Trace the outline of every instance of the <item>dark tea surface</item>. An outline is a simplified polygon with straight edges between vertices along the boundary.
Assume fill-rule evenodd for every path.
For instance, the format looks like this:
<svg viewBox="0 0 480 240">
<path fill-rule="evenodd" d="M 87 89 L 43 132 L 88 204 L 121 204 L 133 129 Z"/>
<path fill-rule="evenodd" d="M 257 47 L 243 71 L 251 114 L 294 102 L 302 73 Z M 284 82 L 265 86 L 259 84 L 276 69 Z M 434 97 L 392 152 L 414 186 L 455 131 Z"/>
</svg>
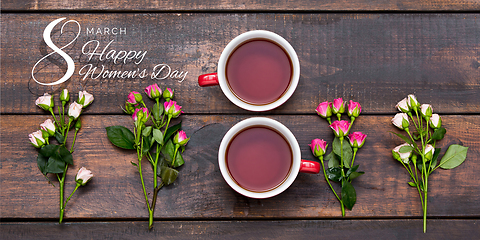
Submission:
<svg viewBox="0 0 480 240">
<path fill-rule="evenodd" d="M 286 91 L 290 83 L 292 76 L 292 63 L 286 52 L 282 48 L 276 44 L 267 40 L 252 40 L 241 45 L 232 53 L 227 62 L 226 69 L 226 76 L 228 84 L 234 93 L 241 99 L 246 102 L 257 105 L 263 105 L 271 103 L 280 98 Z"/>
<path fill-rule="evenodd" d="M 243 188 L 251 191 L 258 192 L 267 191 L 276 187 L 283 182 L 288 174 L 292 164 L 292 152 L 288 143 L 280 134 L 273 130 L 262 126 L 248 128 L 238 133 L 231 141 L 227 148 L 226 159 L 227 168 L 234 180 Z"/>
</svg>

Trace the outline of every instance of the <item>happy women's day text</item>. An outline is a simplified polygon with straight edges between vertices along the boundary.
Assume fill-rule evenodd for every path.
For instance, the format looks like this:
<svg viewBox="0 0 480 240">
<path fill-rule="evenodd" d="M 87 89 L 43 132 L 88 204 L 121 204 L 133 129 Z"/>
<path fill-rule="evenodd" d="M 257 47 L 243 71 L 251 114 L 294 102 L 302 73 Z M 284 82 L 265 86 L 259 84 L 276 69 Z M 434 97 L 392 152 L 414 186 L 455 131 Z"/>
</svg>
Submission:
<svg viewBox="0 0 480 240">
<path fill-rule="evenodd" d="M 177 80 L 179 82 L 183 82 L 188 74 L 188 71 L 173 70 L 169 65 L 163 63 L 155 65 L 150 73 L 145 68 L 141 71 L 139 67 L 135 70 L 114 70 L 106 69 L 104 65 L 96 66 L 90 63 L 83 66 L 78 72 L 80 76 L 83 76 L 83 81 L 90 77 L 92 79 L 105 78 L 120 78 L 124 79 L 129 78 L 140 78 L 142 79 L 150 76 L 151 79 L 159 80 L 163 80 L 168 78 Z M 144 59 L 148 51 L 139 51 L 131 50 L 127 51 L 123 50 L 117 51 L 112 49 L 107 50 L 114 41 L 113 39 L 105 46 L 101 52 L 99 52 L 100 42 L 97 40 L 92 40 L 85 43 L 82 48 L 82 53 L 88 57 L 88 61 L 91 61 L 94 57 L 98 57 L 98 61 L 102 62 L 109 60 L 116 64 L 125 64 L 132 63 L 138 66 Z"/>
</svg>

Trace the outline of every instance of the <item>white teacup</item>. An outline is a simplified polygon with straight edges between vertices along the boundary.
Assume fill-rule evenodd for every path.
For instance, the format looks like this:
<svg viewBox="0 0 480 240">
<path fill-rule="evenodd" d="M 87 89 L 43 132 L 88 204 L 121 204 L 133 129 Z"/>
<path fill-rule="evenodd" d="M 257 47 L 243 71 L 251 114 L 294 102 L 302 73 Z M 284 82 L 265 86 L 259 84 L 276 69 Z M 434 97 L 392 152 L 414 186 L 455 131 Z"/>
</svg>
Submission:
<svg viewBox="0 0 480 240">
<path fill-rule="evenodd" d="M 314 161 L 302 160 L 300 148 L 296 139 L 290 130 L 278 121 L 269 118 L 261 117 L 253 117 L 242 121 L 233 126 L 225 135 L 220 145 L 218 156 L 219 167 L 223 177 L 229 186 L 239 193 L 247 197 L 260 199 L 272 197 L 283 192 L 293 183 L 299 172 L 310 173 L 317 174 L 320 170 L 320 164 Z M 261 161 L 271 161 L 271 163 L 262 163 L 263 167 L 256 164 L 259 159 L 241 158 L 239 156 L 240 162 L 236 162 L 229 167 L 230 159 L 238 156 L 230 156 L 236 152 L 246 153 L 245 151 L 251 150 L 252 145 L 263 147 L 262 139 L 255 139 L 250 143 L 238 145 L 236 141 L 245 141 L 240 139 L 249 131 L 257 131 L 273 131 L 272 136 L 276 133 L 286 142 L 285 146 L 290 148 L 291 155 L 287 157 L 292 160 L 286 165 L 280 167 L 284 170 L 278 170 L 279 164 L 276 160 L 275 155 L 268 153 L 267 158 L 259 157 Z M 279 179 L 277 183 L 273 183 L 273 185 L 267 189 L 255 189 L 256 182 L 251 179 L 261 178 L 259 184 L 264 184 L 264 182 L 271 182 L 272 179 L 267 179 L 271 175 L 277 175 L 276 171 L 282 171 L 286 174 L 281 176 L 271 176 Z M 238 178 L 242 173 L 236 173 L 238 170 L 245 169 L 249 172 L 251 167 L 252 171 L 244 174 L 258 174 L 246 179 L 249 185 L 245 188 L 246 184 L 240 183 L 246 181 Z M 240 161 L 245 161 L 246 166 L 235 169 L 230 169 L 243 163 Z M 247 162 L 249 161 L 256 161 L 252 164 Z M 232 148 L 241 148 L 239 149 L 230 149 Z"/>
<path fill-rule="evenodd" d="M 286 102 L 294 92 L 298 84 L 300 75 L 300 66 L 297 54 L 291 45 L 282 37 L 272 32 L 263 30 L 255 30 L 241 34 L 228 43 L 221 55 L 219 60 L 217 73 L 204 74 L 198 77 L 199 85 L 203 87 L 216 85 L 220 85 L 223 92 L 230 101 L 241 108 L 251 111 L 267 111 L 275 108 Z M 249 62 L 252 64 L 233 64 L 238 57 L 243 55 L 247 63 Z M 250 49 L 255 49 L 251 42 L 264 45 L 257 45 L 257 50 L 252 50 L 251 54 L 238 53 Z M 232 77 L 237 75 L 232 72 L 241 72 L 238 76 L 239 80 L 232 81 L 230 85 L 227 75 L 234 79 L 238 78 Z M 236 87 L 249 81 L 253 82 L 246 86 Z M 286 65 L 286 61 L 289 61 L 290 67 L 281 67 Z M 234 69 L 228 73 L 226 69 Z M 255 92 L 248 93 L 250 90 L 259 92 Z M 228 65 L 230 60 L 232 65 Z M 262 87 L 267 91 L 262 91 Z M 256 55 L 262 55 L 260 58 Z M 283 51 L 283 55 L 279 52 Z M 238 71 L 234 71 L 238 67 Z M 252 83 L 260 83 L 256 85 Z M 247 66 L 242 67 L 238 65 Z"/>
</svg>

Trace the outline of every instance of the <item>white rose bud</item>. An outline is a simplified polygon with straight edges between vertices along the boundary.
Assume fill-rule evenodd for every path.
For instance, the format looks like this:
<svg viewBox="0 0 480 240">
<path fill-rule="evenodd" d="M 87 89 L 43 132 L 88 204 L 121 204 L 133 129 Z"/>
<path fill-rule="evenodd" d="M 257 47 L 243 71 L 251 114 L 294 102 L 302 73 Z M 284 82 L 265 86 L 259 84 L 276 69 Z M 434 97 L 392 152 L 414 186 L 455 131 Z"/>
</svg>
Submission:
<svg viewBox="0 0 480 240">
<path fill-rule="evenodd" d="M 78 102 L 74 102 L 70 104 L 68 112 L 69 117 L 70 117 L 76 120 L 79 117 L 82 110 L 82 105 L 77 103 Z"/>
<path fill-rule="evenodd" d="M 49 111 L 54 107 L 54 103 L 53 98 L 50 94 L 46 93 L 45 92 L 44 96 L 39 97 L 35 102 L 36 105 L 43 109 L 47 111 Z"/>
<path fill-rule="evenodd" d="M 431 160 L 433 157 L 435 150 L 435 149 L 431 144 L 427 144 L 424 151 L 425 158 L 428 160 Z"/>
<path fill-rule="evenodd" d="M 432 114 L 431 118 L 430 119 L 430 124 L 433 129 L 437 129 L 441 127 L 442 123 L 440 116 L 437 114 Z"/>
<path fill-rule="evenodd" d="M 84 108 L 88 106 L 92 103 L 94 99 L 93 95 L 85 91 L 80 91 L 79 94 L 78 103 L 82 105 L 83 107 Z"/>
<path fill-rule="evenodd" d="M 46 119 L 44 123 L 40 124 L 41 129 L 46 132 L 47 132 L 49 136 L 53 136 L 55 135 L 55 131 L 56 129 L 54 123 L 51 119 Z"/>
<path fill-rule="evenodd" d="M 407 143 L 405 143 L 403 144 L 398 146 L 393 149 L 392 152 L 393 156 L 396 160 L 401 161 L 406 164 L 407 164 L 410 162 L 409 158 L 411 157 L 413 148 L 412 149 L 411 151 L 405 152 L 400 152 L 400 149 L 405 146 L 410 146 L 411 148 L 411 145 Z"/>
<path fill-rule="evenodd" d="M 433 110 L 431 105 L 429 104 L 422 104 L 420 108 L 422 116 L 426 119 L 429 119 L 432 115 Z"/>
<path fill-rule="evenodd" d="M 43 138 L 43 134 L 41 130 L 39 130 L 30 134 L 29 135 L 29 139 L 32 145 L 37 148 L 40 148 L 45 145 L 45 139 Z"/>
<path fill-rule="evenodd" d="M 404 99 L 397 103 L 396 108 L 400 111 L 405 113 L 410 112 L 410 109 L 407 103 L 407 98 L 404 98 Z"/>
<path fill-rule="evenodd" d="M 403 129 L 408 129 L 409 124 L 408 115 L 405 113 L 397 113 L 392 120 L 391 120 L 394 125 L 399 128 L 405 130 Z"/>
<path fill-rule="evenodd" d="M 407 96 L 407 103 L 410 109 L 414 110 L 415 111 L 420 105 L 420 104 L 417 100 L 415 96 L 416 95 L 411 94 Z"/>
<path fill-rule="evenodd" d="M 75 181 L 79 184 L 83 186 L 89 181 L 90 181 L 93 176 L 92 172 L 84 167 L 83 167 L 81 168 L 80 168 L 76 176 Z"/>
</svg>

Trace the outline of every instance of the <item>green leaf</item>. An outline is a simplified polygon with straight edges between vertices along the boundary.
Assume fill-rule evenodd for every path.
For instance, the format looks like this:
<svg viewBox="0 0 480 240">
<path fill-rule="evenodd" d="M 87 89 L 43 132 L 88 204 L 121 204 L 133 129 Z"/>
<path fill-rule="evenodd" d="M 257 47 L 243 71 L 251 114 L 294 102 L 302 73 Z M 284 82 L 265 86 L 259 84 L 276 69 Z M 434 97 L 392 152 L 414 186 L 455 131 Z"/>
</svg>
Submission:
<svg viewBox="0 0 480 240">
<path fill-rule="evenodd" d="M 147 126 L 149 127 L 145 127 L 142 132 L 142 133 L 144 137 L 147 137 L 151 134 L 152 130 L 152 126 Z"/>
<path fill-rule="evenodd" d="M 147 136 L 149 137 L 143 137 L 142 139 L 143 143 L 142 150 L 142 155 L 146 155 L 149 151 L 152 146 L 151 142 L 152 136 Z"/>
<path fill-rule="evenodd" d="M 468 147 L 464 147 L 460 145 L 455 144 L 451 145 L 450 145 L 440 162 L 439 166 L 444 169 L 452 169 L 458 166 L 464 162 L 466 158 L 467 154 Z"/>
<path fill-rule="evenodd" d="M 344 139 L 343 144 L 343 163 L 345 167 L 350 168 L 350 162 L 352 161 L 353 155 L 353 151 L 350 145 L 346 139 Z M 333 152 L 341 158 L 341 146 L 340 139 L 336 137 L 333 142 L 332 144 L 333 146 Z"/>
<path fill-rule="evenodd" d="M 39 151 L 39 153 L 46 157 L 48 157 L 52 156 L 57 153 L 57 152 L 59 145 L 50 144 L 42 147 Z"/>
<path fill-rule="evenodd" d="M 346 208 L 352 210 L 352 209 L 356 202 L 356 193 L 354 187 L 345 179 L 342 180 L 341 198 Z"/>
<path fill-rule="evenodd" d="M 133 166 L 137 167 L 139 166 L 135 163 L 131 161 L 131 163 Z"/>
<path fill-rule="evenodd" d="M 393 132 L 390 131 L 390 133 L 392 133 L 399 137 L 406 142 L 410 144 L 412 144 L 412 141 L 407 137 L 401 134 L 400 134 Z"/>
<path fill-rule="evenodd" d="M 354 166 L 347 171 L 346 176 L 347 177 L 349 177 L 351 173 L 355 172 L 358 168 L 359 166 L 360 165 L 356 165 Z"/>
<path fill-rule="evenodd" d="M 416 187 L 417 185 L 413 182 L 408 182 L 408 185 L 412 187 Z"/>
<path fill-rule="evenodd" d="M 106 128 L 107 134 L 107 136 L 111 143 L 118 147 L 125 149 L 135 149 L 134 145 L 135 143 L 135 139 L 134 135 L 130 130 L 125 127 L 121 126 L 111 126 Z"/>
<path fill-rule="evenodd" d="M 364 172 L 352 172 L 349 177 L 350 182 L 351 181 L 356 178 L 364 174 Z"/>
<path fill-rule="evenodd" d="M 160 121 L 164 110 L 164 108 L 163 104 L 159 104 L 155 103 L 152 108 L 152 112 L 153 116 L 156 121 Z"/>
<path fill-rule="evenodd" d="M 324 159 L 326 161 L 328 161 L 328 168 L 339 167 L 340 165 L 339 166 L 339 161 L 336 155 L 333 151 L 331 152 L 327 155 L 326 156 Z"/>
<path fill-rule="evenodd" d="M 176 155 L 176 159 L 174 163 L 173 167 L 176 167 L 174 168 L 182 166 L 184 164 L 184 160 L 180 152 L 181 151 L 177 151 Z"/>
<path fill-rule="evenodd" d="M 50 157 L 46 157 L 39 153 L 37 157 L 37 164 L 39 169 L 42 173 L 42 174 L 46 175 L 47 174 L 46 169 L 47 164 L 48 162 L 48 158 Z"/>
<path fill-rule="evenodd" d="M 65 162 L 55 156 L 51 156 L 48 160 L 48 161 L 45 172 L 46 171 L 48 173 L 63 173 L 65 169 Z"/>
<path fill-rule="evenodd" d="M 163 145 L 164 141 L 163 134 L 159 129 L 153 129 L 153 137 L 158 144 Z"/>
<path fill-rule="evenodd" d="M 63 146 L 60 146 L 58 150 L 59 155 L 61 159 L 62 160 L 66 163 L 72 165 L 73 165 L 73 157 L 71 153 Z"/>
<path fill-rule="evenodd" d="M 55 135 L 55 137 L 59 144 L 60 143 L 62 144 L 64 141 L 64 137 L 60 132 L 56 131 L 54 137 Z"/>
<path fill-rule="evenodd" d="M 442 127 L 441 127 L 437 129 L 433 132 L 432 139 L 437 140 L 441 140 L 443 139 L 445 134 L 446 134 L 446 129 Z"/>
<path fill-rule="evenodd" d="M 168 140 L 166 144 L 164 146 L 161 151 L 164 156 L 169 164 L 171 164 L 172 160 L 173 160 L 175 148 L 171 140 Z"/>
<path fill-rule="evenodd" d="M 326 171 L 327 176 L 330 180 L 338 182 L 342 179 L 341 170 L 339 167 L 335 167 L 333 168 L 328 168 Z"/>
<path fill-rule="evenodd" d="M 181 128 L 181 122 L 177 124 L 168 128 L 166 132 L 164 137 L 164 141 L 168 139 L 177 131 Z"/>
<path fill-rule="evenodd" d="M 169 185 L 173 183 L 176 179 L 178 176 L 178 171 L 172 168 L 164 166 L 161 166 L 161 173 L 160 178 L 161 176 L 162 181 L 165 185 Z"/>
<path fill-rule="evenodd" d="M 401 153 L 407 153 L 412 151 L 413 149 L 414 148 L 408 145 L 406 145 L 402 147 L 399 149 L 400 154 Z"/>
</svg>

